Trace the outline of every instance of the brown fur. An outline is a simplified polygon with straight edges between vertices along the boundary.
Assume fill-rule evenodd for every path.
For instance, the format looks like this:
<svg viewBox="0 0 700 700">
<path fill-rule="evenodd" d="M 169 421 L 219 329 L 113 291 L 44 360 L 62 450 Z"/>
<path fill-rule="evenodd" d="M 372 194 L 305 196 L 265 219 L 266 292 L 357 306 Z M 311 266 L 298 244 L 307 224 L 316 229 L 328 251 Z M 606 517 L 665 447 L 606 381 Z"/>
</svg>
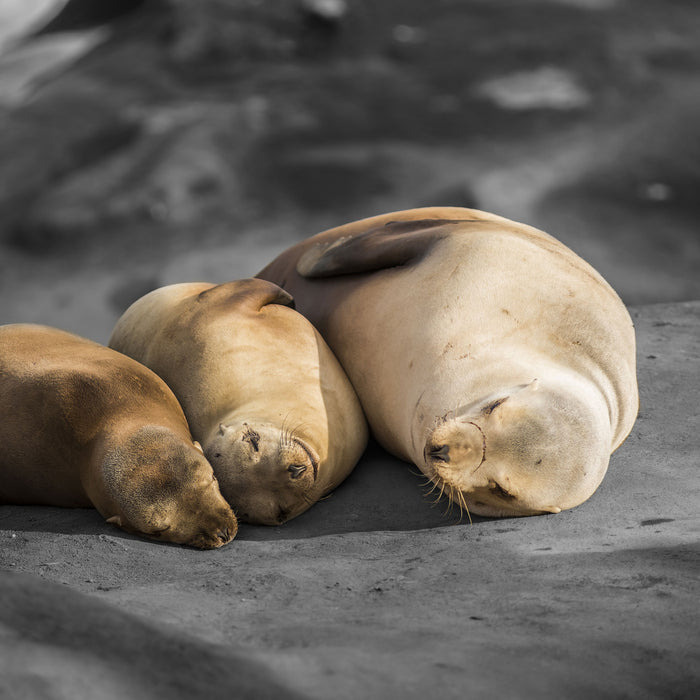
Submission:
<svg viewBox="0 0 700 700">
<path fill-rule="evenodd" d="M 166 384 L 151 371 L 131 359 L 104 346 L 57 329 L 36 325 L 15 324 L 0 327 L 0 503 L 94 507 L 108 520 L 134 533 L 203 548 L 220 547 L 235 536 L 237 528 L 235 516 L 221 495 L 211 467 L 192 438 L 182 410 Z"/>
</svg>

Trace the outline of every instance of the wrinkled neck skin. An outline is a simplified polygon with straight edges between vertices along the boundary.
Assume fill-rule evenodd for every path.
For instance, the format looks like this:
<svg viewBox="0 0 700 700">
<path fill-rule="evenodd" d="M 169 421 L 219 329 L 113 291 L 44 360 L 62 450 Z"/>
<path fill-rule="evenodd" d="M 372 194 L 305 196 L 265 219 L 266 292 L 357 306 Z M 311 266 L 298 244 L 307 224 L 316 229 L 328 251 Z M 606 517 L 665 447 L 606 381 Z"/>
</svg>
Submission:
<svg viewBox="0 0 700 700">
<path fill-rule="evenodd" d="M 609 409 L 601 391 L 588 380 L 570 370 L 546 362 L 534 367 L 510 367 L 503 376 L 496 376 L 493 365 L 483 373 L 473 372 L 474 381 L 464 388 L 465 403 L 442 413 L 439 409 L 440 388 L 436 386 L 425 392 L 418 403 L 411 426 L 411 459 L 455 504 L 473 514 L 495 517 L 556 513 L 579 504 L 590 497 L 602 480 L 609 460 L 612 436 Z M 448 395 L 456 395 L 453 386 Z"/>
</svg>

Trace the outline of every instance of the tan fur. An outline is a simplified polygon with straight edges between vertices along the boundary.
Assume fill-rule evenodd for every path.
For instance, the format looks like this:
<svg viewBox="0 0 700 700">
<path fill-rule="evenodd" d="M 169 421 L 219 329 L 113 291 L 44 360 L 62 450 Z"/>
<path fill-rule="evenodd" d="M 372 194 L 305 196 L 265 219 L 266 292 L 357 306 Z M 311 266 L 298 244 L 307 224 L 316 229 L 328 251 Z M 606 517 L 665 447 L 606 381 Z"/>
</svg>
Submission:
<svg viewBox="0 0 700 700">
<path fill-rule="evenodd" d="M 274 525 L 295 517 L 343 481 L 355 465 L 366 445 L 367 428 L 356 394 L 335 357 L 311 324 L 291 307 L 291 297 L 275 285 L 261 280 L 244 280 L 218 285 L 203 283 L 178 284 L 158 289 L 135 302 L 117 322 L 109 344 L 157 371 L 179 398 L 196 439 L 200 440 L 221 484 L 221 491 L 243 521 Z"/>
<path fill-rule="evenodd" d="M 0 328 L 0 503 L 37 504 L 71 507 L 94 507 L 109 521 L 126 530 L 157 539 L 206 548 L 218 547 L 234 538 L 237 528 L 235 516 L 221 495 L 211 467 L 190 434 L 182 409 L 167 385 L 152 372 L 131 359 L 104 346 L 57 329 L 29 324 L 12 324 Z"/>
<path fill-rule="evenodd" d="M 480 211 L 449 207 L 409 210 L 366 219 L 313 236 L 284 252 L 258 275 L 293 293 L 299 311 L 314 323 L 336 354 L 355 387 L 375 436 L 389 451 L 418 466 L 454 502 L 476 514 L 495 516 L 555 512 L 581 503 L 593 493 L 606 473 L 610 452 L 622 443 L 634 423 L 638 406 L 634 330 L 628 312 L 614 291 L 595 270 L 551 236 L 528 226 Z"/>
</svg>

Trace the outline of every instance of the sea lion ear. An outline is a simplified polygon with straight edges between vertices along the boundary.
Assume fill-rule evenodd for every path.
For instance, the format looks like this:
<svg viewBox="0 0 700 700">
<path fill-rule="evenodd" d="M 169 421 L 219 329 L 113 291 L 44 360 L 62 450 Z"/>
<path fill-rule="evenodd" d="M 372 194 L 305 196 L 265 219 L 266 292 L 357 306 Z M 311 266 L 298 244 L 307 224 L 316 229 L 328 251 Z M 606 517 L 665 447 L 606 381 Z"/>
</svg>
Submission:
<svg viewBox="0 0 700 700">
<path fill-rule="evenodd" d="M 381 226 L 353 235 L 342 236 L 342 228 L 338 229 L 339 237 L 334 240 L 321 242 L 308 249 L 298 260 L 296 269 L 298 274 L 307 278 L 321 278 L 339 275 L 368 273 L 384 269 L 412 264 L 423 257 L 435 243 L 447 235 L 457 224 L 474 223 L 470 220 L 422 219 L 421 220 L 393 221 Z"/>
<path fill-rule="evenodd" d="M 218 285 L 206 290 L 198 295 L 199 300 L 208 304 L 222 303 L 228 305 L 237 305 L 249 307 L 254 311 L 258 311 L 268 304 L 278 304 L 294 308 L 294 299 L 289 293 L 274 283 L 265 280 L 254 278 L 248 278 Z"/>
</svg>

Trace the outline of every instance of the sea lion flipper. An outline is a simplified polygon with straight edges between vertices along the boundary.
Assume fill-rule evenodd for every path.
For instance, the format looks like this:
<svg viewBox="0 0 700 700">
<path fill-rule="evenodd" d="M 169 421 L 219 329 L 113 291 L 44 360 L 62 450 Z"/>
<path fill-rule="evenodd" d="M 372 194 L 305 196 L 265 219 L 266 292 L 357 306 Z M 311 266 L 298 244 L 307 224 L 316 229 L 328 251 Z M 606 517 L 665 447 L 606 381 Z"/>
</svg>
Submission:
<svg viewBox="0 0 700 700">
<path fill-rule="evenodd" d="M 457 224 L 464 224 L 467 220 L 427 219 L 403 221 L 391 221 L 386 224 L 355 235 L 342 236 L 331 242 L 323 242 L 312 247 L 301 256 L 297 264 L 297 271 L 302 277 L 311 278 L 331 277 L 338 275 L 367 273 L 389 268 L 408 265 L 423 257 L 435 242 L 447 235 L 448 229 Z"/>
<path fill-rule="evenodd" d="M 238 280 L 214 286 L 198 294 L 198 300 L 210 304 L 218 302 L 232 305 L 249 306 L 251 310 L 258 311 L 265 306 L 271 304 L 277 304 L 294 308 L 294 299 L 289 293 L 274 283 L 255 278 Z"/>
</svg>

